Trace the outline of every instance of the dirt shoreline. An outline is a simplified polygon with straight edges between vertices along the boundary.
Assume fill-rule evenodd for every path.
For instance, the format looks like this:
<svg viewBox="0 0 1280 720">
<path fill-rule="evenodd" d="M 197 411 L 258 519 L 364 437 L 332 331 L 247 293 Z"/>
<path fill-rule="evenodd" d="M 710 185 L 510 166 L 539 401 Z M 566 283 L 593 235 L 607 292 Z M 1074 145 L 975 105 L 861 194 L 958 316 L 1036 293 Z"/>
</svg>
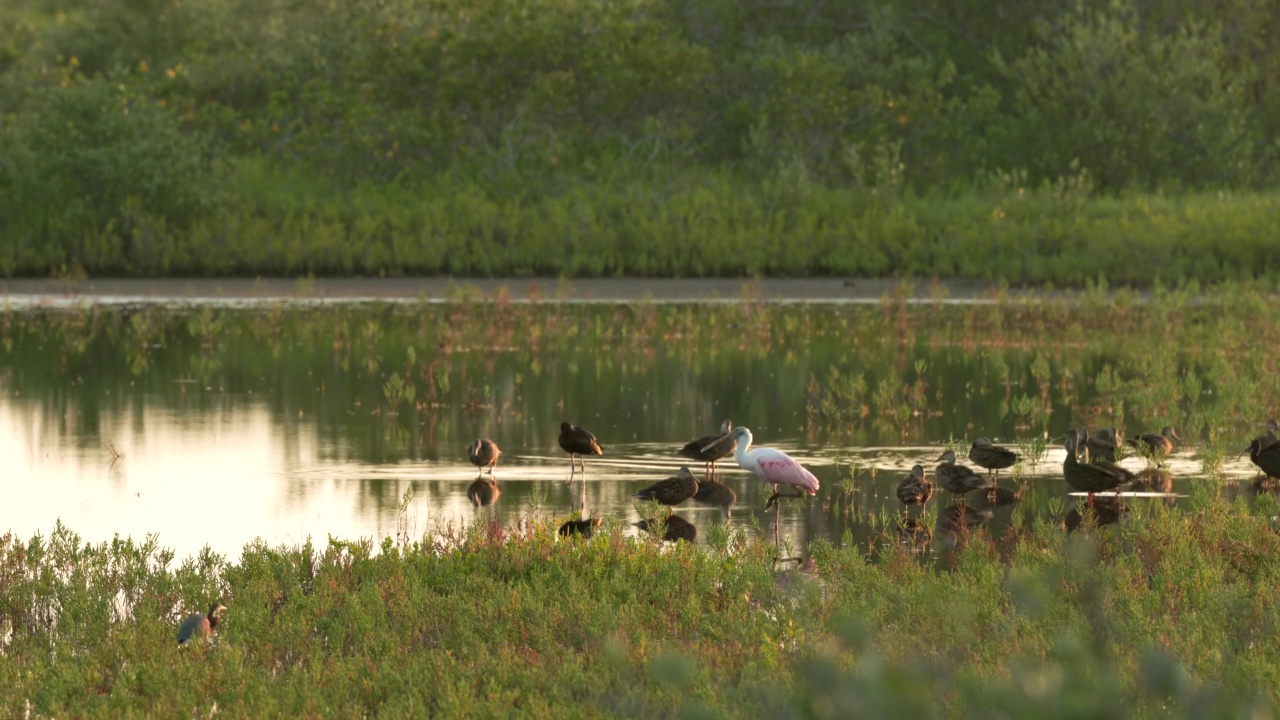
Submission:
<svg viewBox="0 0 1280 720">
<path fill-rule="evenodd" d="M 0 303 L 15 305 L 60 304 L 70 302 L 139 302 L 326 301 L 443 301 L 462 298 L 491 299 L 506 295 L 512 301 L 630 302 L 647 300 L 671 302 L 754 299 L 775 302 L 878 302 L 882 297 L 899 295 L 916 302 L 935 301 L 969 302 L 995 299 L 999 290 L 987 282 L 958 280 L 905 282 L 889 279 L 837 278 L 775 278 L 655 279 L 639 278 L 562 280 L 554 277 L 532 278 L 316 278 L 126 279 L 96 278 L 81 280 L 35 279 L 0 280 Z M 1012 295 L 1046 296 L 1046 291 L 1011 291 Z"/>
</svg>

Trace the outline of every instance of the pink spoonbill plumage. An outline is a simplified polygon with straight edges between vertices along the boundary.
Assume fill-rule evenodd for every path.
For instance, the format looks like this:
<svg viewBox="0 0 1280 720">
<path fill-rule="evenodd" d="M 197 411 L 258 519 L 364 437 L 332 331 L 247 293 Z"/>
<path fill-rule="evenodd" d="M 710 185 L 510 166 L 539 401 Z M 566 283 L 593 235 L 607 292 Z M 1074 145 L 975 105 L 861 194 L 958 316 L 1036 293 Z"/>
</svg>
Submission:
<svg viewBox="0 0 1280 720">
<path fill-rule="evenodd" d="M 766 504 L 766 509 L 777 502 L 781 498 L 813 496 L 819 488 L 819 480 L 796 460 L 782 451 L 771 448 L 752 448 L 753 436 L 748 427 L 738 426 L 727 435 L 735 438 L 737 443 L 734 456 L 739 466 L 757 476 L 772 488 L 773 492 Z M 795 494 L 779 494 L 778 489 L 779 485 L 786 485 L 796 490 Z M 775 540 L 779 532 L 775 525 Z M 780 514 L 780 503 L 777 512 Z"/>
</svg>

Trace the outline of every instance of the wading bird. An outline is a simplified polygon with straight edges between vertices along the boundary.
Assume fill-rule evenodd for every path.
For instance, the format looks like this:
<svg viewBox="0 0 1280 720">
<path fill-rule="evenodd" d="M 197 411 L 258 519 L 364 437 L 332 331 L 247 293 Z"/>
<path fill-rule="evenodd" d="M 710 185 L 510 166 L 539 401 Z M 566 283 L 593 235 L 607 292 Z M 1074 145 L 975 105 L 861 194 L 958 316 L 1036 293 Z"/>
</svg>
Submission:
<svg viewBox="0 0 1280 720">
<path fill-rule="evenodd" d="M 180 626 L 177 633 L 177 644 L 182 645 L 193 637 L 206 638 L 216 631 L 220 620 L 218 613 L 227 608 L 215 601 L 210 608 L 207 616 L 199 613 L 195 613 L 186 618 Z"/>
<path fill-rule="evenodd" d="M 679 516 L 670 515 L 660 521 L 654 520 L 642 520 L 633 524 L 643 531 L 648 531 L 651 526 L 660 524 L 664 531 L 661 539 L 672 542 L 680 540 L 692 542 L 696 539 L 697 531 L 696 526 Z"/>
<path fill-rule="evenodd" d="M 502 452 L 492 440 L 485 438 L 474 440 L 469 446 L 467 451 L 469 460 L 472 464 L 477 466 L 482 474 L 485 467 L 488 467 L 491 475 Z"/>
<path fill-rule="evenodd" d="M 1265 474 L 1268 480 L 1280 479 L 1280 443 L 1273 442 L 1268 444 L 1265 440 L 1266 436 L 1260 436 L 1252 441 L 1239 455 L 1248 453 L 1252 462 Z"/>
<path fill-rule="evenodd" d="M 683 502 L 695 496 L 699 488 L 698 482 L 687 466 L 682 466 L 675 477 L 671 477 L 657 482 L 634 494 L 634 498 L 642 500 L 653 500 L 670 508 Z"/>
<path fill-rule="evenodd" d="M 1131 438 L 1125 442 L 1135 448 L 1145 457 L 1158 460 L 1173 452 L 1173 440 L 1182 441 L 1172 426 L 1164 426 L 1159 434 L 1150 433 L 1141 435 L 1137 438 Z"/>
<path fill-rule="evenodd" d="M 493 505 L 498 499 L 501 493 L 495 478 L 478 478 L 467 488 L 467 496 L 474 506 L 479 507 Z"/>
<path fill-rule="evenodd" d="M 1063 466 L 1064 477 L 1069 485 L 1077 490 L 1087 493 L 1086 505 L 1094 505 L 1094 493 L 1112 491 L 1133 481 L 1137 478 L 1132 472 L 1113 463 L 1103 461 L 1091 462 L 1086 447 L 1083 451 L 1083 463 L 1080 458 L 1078 445 L 1082 439 L 1077 428 L 1071 428 L 1064 439 L 1064 445 L 1067 451 Z"/>
<path fill-rule="evenodd" d="M 705 477 L 712 478 L 715 474 L 715 462 L 733 453 L 736 446 L 736 439 L 731 435 L 732 425 L 731 421 L 727 419 L 721 425 L 720 434 L 704 436 L 690 442 L 680 449 L 677 454 L 692 460 L 705 462 Z"/>
<path fill-rule="evenodd" d="M 923 466 L 918 464 L 911 469 L 910 474 L 903 479 L 898 486 L 896 492 L 898 499 L 906 506 L 918 504 L 922 505 L 926 504 L 933 494 L 933 484 L 927 480 Z"/>
<path fill-rule="evenodd" d="M 955 452 L 948 448 L 936 460 L 941 463 L 935 468 L 935 478 L 942 487 L 953 494 L 953 504 L 957 495 L 963 505 L 966 493 L 978 489 L 991 489 L 995 487 L 995 481 L 989 476 L 980 475 L 967 466 L 957 464 Z"/>
<path fill-rule="evenodd" d="M 994 470 L 997 478 L 999 470 L 1011 467 L 1018 461 L 1018 454 L 1004 447 L 995 446 L 988 438 L 980 437 L 973 442 L 968 454 L 968 459 L 975 464 L 989 471 L 989 473 Z"/>
<path fill-rule="evenodd" d="M 739 466 L 757 476 L 770 486 L 773 492 L 766 502 L 766 510 L 781 498 L 803 497 L 807 495 L 815 495 L 819 487 L 819 480 L 797 461 L 781 451 L 770 448 L 762 448 L 750 449 L 754 438 L 748 428 L 740 426 L 733 429 L 730 434 L 736 441 L 735 459 Z M 796 490 L 795 494 L 779 495 L 778 485 L 788 485 Z"/>
<path fill-rule="evenodd" d="M 603 456 L 603 451 L 595 436 L 590 431 L 577 426 L 573 426 L 567 422 L 562 422 L 558 441 L 561 448 L 571 456 L 571 474 L 566 484 L 571 482 L 576 468 L 574 464 L 575 456 L 582 465 L 582 472 L 585 480 L 585 461 L 582 456 L 588 455 Z"/>
<path fill-rule="evenodd" d="M 754 437 L 748 428 L 739 425 L 728 434 L 736 439 L 735 459 L 739 466 L 755 475 L 772 487 L 772 493 L 766 503 L 766 510 L 773 504 L 778 503 L 775 519 L 775 545 L 780 549 L 780 498 L 797 498 L 815 494 L 819 487 L 819 480 L 797 461 L 782 451 L 770 448 L 750 448 Z M 795 494 L 779 495 L 778 485 L 786 485 L 796 489 Z"/>
</svg>

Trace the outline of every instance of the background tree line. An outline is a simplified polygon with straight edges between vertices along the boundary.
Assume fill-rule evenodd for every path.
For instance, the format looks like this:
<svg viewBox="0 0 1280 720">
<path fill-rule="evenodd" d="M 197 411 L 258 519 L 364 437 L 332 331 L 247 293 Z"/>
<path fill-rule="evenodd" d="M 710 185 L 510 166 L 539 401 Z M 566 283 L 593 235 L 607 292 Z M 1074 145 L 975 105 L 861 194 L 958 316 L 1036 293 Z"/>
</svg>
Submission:
<svg viewBox="0 0 1280 720">
<path fill-rule="evenodd" d="M 912 262 L 911 253 L 982 238 L 978 218 L 1006 219 L 1021 196 L 1039 197 L 1038 220 L 1108 200 L 1228 193 L 1273 213 L 1280 155 L 1280 0 L 1049 2 L 697 0 L 503 0 L 342 2 L 317 0 L 15 0 L 0 8 L 0 271 L 39 274 L 72 263 L 94 271 L 130 273 L 325 272 L 619 273 L 820 272 L 973 274 L 962 267 Z M 856 225 L 828 238 L 826 253 L 855 249 L 879 262 L 777 264 L 797 241 L 842 221 Z M 721 251 L 747 244 L 754 261 L 728 267 L 679 249 L 696 235 Z M 1081 241 L 1073 232 L 1041 227 L 1017 236 L 1050 257 Z M 994 273 L 1005 280 L 1045 280 L 1024 264 Z M 747 221 L 781 240 L 743 239 Z"/>
</svg>

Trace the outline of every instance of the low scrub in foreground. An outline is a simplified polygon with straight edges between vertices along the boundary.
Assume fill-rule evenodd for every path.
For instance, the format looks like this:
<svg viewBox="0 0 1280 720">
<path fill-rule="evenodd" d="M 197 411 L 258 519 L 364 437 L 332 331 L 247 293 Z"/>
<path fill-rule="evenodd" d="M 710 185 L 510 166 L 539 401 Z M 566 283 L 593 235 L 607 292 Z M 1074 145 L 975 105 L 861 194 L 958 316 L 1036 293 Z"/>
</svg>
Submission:
<svg viewBox="0 0 1280 720">
<path fill-rule="evenodd" d="M 380 546 L 331 540 L 325 547 L 273 548 L 252 544 L 235 563 L 207 552 L 179 562 L 154 539 L 87 545 L 64 526 L 25 542 L 10 535 L 0 540 L 0 714 L 11 717 L 92 716 L 478 716 L 888 717 L 993 715 L 1064 717 L 1270 716 L 1280 682 L 1280 648 L 1277 644 L 1280 539 L 1267 518 L 1278 509 L 1269 495 L 1250 504 L 1219 502 L 1206 489 L 1182 509 L 1139 507 L 1125 524 L 1064 535 L 1055 524 L 1036 524 L 1002 536 L 939 537 L 926 563 L 887 537 L 869 549 L 814 545 L 807 568 L 774 573 L 768 544 L 712 530 L 707 545 L 662 545 L 608 528 L 591 540 L 557 540 L 551 523 L 534 518 L 508 529 L 481 522 L 463 532 L 431 535 L 418 544 L 387 538 Z M 217 598 L 230 607 L 214 642 L 179 648 L 173 636 L 180 618 Z"/>
</svg>

